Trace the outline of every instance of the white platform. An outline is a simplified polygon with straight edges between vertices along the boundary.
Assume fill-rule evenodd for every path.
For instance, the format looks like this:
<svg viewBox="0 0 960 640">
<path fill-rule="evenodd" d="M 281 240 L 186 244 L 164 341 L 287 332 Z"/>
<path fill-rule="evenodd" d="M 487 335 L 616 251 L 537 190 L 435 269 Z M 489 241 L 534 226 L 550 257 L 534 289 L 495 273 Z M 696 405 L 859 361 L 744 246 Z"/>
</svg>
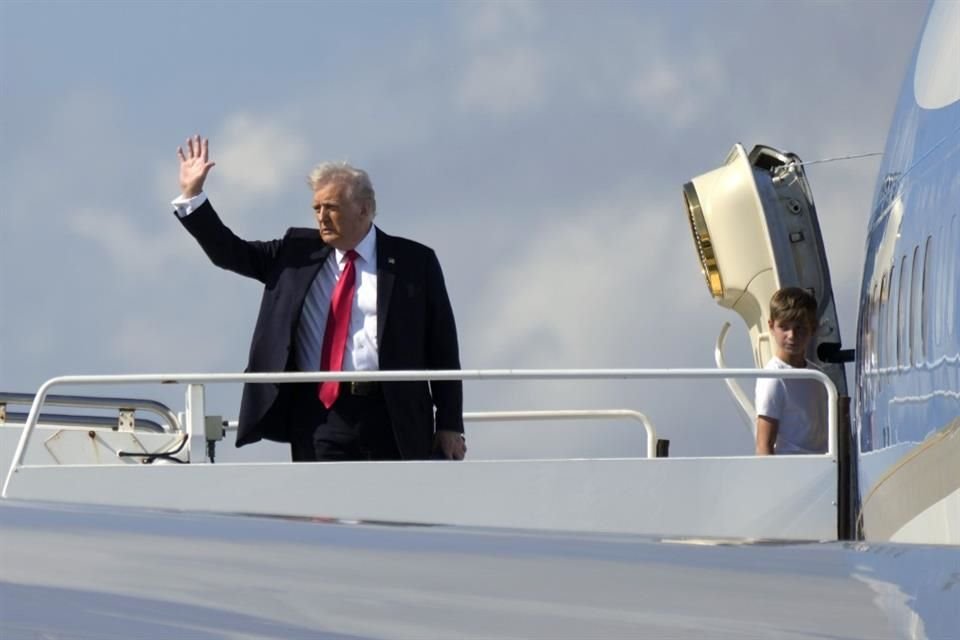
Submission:
<svg viewBox="0 0 960 640">
<path fill-rule="evenodd" d="M 534 529 L 697 536 L 823 540 L 836 539 L 836 471 L 834 462 L 827 456 L 788 457 L 475 461 L 463 462 L 246 463 L 242 464 L 27 466 L 16 470 L 6 497 L 16 499 L 208 512 L 264 514 L 318 518 Z"/>
</svg>

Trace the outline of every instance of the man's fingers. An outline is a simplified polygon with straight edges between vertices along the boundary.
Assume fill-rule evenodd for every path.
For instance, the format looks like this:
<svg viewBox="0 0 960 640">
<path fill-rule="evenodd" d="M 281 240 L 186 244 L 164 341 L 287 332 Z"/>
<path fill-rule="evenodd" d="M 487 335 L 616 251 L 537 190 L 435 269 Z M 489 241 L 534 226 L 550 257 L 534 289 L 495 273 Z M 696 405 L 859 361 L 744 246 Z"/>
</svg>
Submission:
<svg viewBox="0 0 960 640">
<path fill-rule="evenodd" d="M 201 154 L 201 158 L 206 165 L 208 160 L 209 154 L 208 148 L 209 140 L 207 139 L 202 139 L 201 146 L 202 149 Z"/>
<path fill-rule="evenodd" d="M 177 151 L 177 155 L 179 159 L 182 163 L 186 161 L 186 159 L 183 152 L 181 147 L 178 146 Z"/>
<path fill-rule="evenodd" d="M 464 441 L 460 437 L 447 439 L 449 445 L 446 454 L 449 459 L 460 460 L 464 458 L 466 450 L 466 446 Z"/>
<path fill-rule="evenodd" d="M 210 162 L 206 162 L 203 168 L 202 175 L 204 179 L 205 179 L 209 172 L 215 165 L 215 163 Z"/>
<path fill-rule="evenodd" d="M 465 440 L 460 432 L 445 431 L 441 431 L 436 434 L 434 447 L 441 451 L 445 459 L 452 460 L 463 460 L 466 452 L 466 447 Z"/>
</svg>

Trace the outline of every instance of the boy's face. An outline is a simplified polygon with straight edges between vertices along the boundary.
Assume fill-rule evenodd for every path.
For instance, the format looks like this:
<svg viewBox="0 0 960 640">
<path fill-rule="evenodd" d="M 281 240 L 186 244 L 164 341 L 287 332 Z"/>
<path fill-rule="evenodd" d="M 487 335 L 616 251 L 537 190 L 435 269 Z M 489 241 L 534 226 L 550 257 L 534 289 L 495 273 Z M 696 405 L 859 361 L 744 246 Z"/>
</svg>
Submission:
<svg viewBox="0 0 960 640">
<path fill-rule="evenodd" d="M 778 320 L 768 322 L 770 331 L 781 355 L 789 356 L 784 360 L 805 360 L 806 349 L 813 334 L 813 323 L 806 320 Z"/>
</svg>

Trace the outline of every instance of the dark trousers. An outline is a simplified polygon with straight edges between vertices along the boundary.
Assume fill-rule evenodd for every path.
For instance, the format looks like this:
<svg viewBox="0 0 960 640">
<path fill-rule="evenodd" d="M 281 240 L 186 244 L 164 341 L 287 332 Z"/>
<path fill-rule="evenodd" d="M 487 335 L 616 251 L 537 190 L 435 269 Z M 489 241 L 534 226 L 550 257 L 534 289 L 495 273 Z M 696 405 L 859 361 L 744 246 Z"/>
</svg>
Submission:
<svg viewBox="0 0 960 640">
<path fill-rule="evenodd" d="M 379 389 L 369 390 L 363 395 L 352 394 L 350 383 L 341 383 L 339 397 L 329 410 L 323 406 L 318 397 L 316 383 L 295 384 L 291 421 L 292 432 L 291 443 L 291 452 L 293 462 L 383 460 L 397 460 L 401 459 L 383 396 Z"/>
</svg>

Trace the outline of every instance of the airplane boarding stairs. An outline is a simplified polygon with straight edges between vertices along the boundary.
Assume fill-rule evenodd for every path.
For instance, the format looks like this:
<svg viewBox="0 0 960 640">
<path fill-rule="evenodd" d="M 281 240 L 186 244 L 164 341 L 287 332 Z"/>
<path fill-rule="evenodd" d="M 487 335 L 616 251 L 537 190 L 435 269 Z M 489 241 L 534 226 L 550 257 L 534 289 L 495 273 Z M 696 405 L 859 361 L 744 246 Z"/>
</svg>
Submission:
<svg viewBox="0 0 960 640">
<path fill-rule="evenodd" d="M 237 513 L 315 519 L 588 532 L 627 533 L 666 537 L 811 540 L 838 539 L 838 429 L 836 388 L 827 376 L 815 370 L 777 371 L 754 369 L 699 370 L 695 369 L 622 369 L 614 370 L 503 370 L 407 372 L 81 376 L 55 378 L 42 385 L 25 420 L 7 415 L 0 428 L 0 470 L 5 474 L 4 499 L 215 513 Z M 632 379 L 760 377 L 771 376 L 814 378 L 828 388 L 829 446 L 826 454 L 801 456 L 657 457 L 658 439 L 653 425 L 640 413 L 632 410 L 466 413 L 465 421 L 631 417 L 646 430 L 647 456 L 640 458 L 291 463 L 208 463 L 203 456 L 204 440 L 223 436 L 223 419 L 204 412 L 204 385 L 231 382 L 298 382 L 323 380 L 498 379 Z M 110 398 L 121 411 L 116 424 L 66 424 L 53 415 L 39 420 L 41 406 L 52 401 L 70 402 L 68 396 L 50 396 L 53 386 L 175 383 L 186 385 L 185 411 L 178 416 L 157 403 Z M 134 418 L 132 406 L 158 414 L 161 423 Z"/>
</svg>

